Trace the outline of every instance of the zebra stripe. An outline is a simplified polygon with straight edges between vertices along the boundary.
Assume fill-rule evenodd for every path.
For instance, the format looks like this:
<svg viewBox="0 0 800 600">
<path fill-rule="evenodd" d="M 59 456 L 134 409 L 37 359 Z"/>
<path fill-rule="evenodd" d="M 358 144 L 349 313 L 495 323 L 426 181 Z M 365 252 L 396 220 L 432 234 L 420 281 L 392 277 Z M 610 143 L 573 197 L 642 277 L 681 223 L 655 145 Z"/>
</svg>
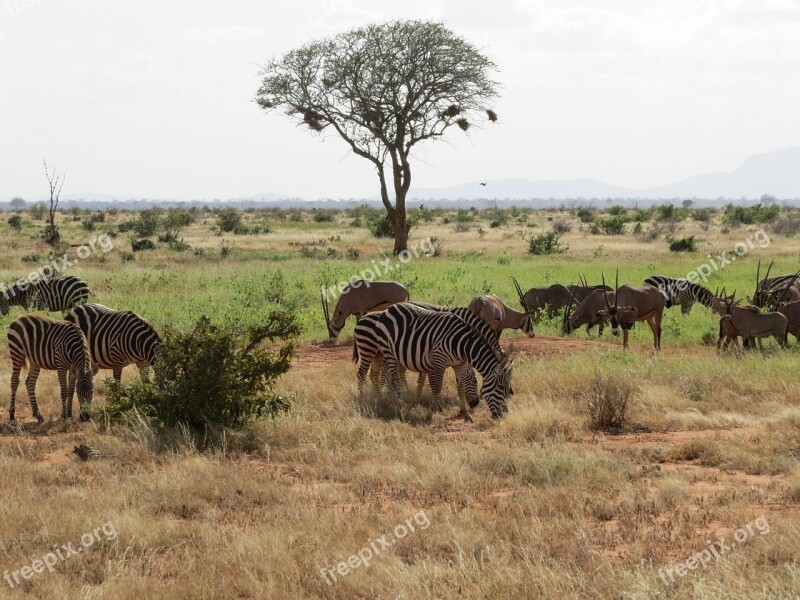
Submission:
<svg viewBox="0 0 800 600">
<path fill-rule="evenodd" d="M 369 348 L 365 358 L 366 363 L 365 369 L 369 371 L 371 382 L 376 389 L 382 388 L 381 377 L 383 356 L 378 338 L 375 332 L 375 322 L 381 313 L 371 313 L 359 319 L 359 323 L 363 321 L 361 331 L 364 337 L 361 341 L 361 346 Z M 470 408 L 475 408 L 479 403 L 479 397 L 474 369 L 466 364 L 466 368 L 452 367 L 455 373 L 459 400 L 468 404 Z M 416 401 L 420 399 L 427 377 L 427 373 L 419 373 L 417 382 Z M 358 344 L 354 342 L 353 362 L 359 362 Z M 401 376 L 405 376 L 405 369 L 401 367 Z M 374 356 L 371 361 L 367 356 Z"/>
<path fill-rule="evenodd" d="M 92 366 L 86 338 L 75 324 L 57 320 L 41 315 L 25 315 L 10 324 L 8 332 L 8 344 L 12 362 L 11 389 L 11 397 L 9 415 L 11 422 L 15 419 L 16 394 L 19 383 L 20 372 L 27 362 L 29 366 L 29 372 L 25 382 L 34 417 L 41 423 L 45 420 L 40 414 L 35 394 L 35 385 L 41 369 L 57 371 L 61 390 L 62 410 L 62 420 L 72 416 L 72 397 L 77 388 L 81 420 L 88 420 L 93 393 Z"/>
<path fill-rule="evenodd" d="M 59 276 L 22 285 L 15 283 L 7 287 L 3 286 L 3 292 L 0 296 L 0 314 L 5 315 L 10 311 L 11 306 L 20 306 L 28 310 L 32 308 L 43 311 L 66 311 L 87 301 L 91 292 L 86 282 L 81 278 L 74 276 Z"/>
<path fill-rule="evenodd" d="M 130 364 L 137 364 L 141 378 L 146 383 L 149 379 L 149 370 L 161 345 L 160 338 L 152 326 L 132 311 L 117 311 L 98 304 L 84 304 L 73 309 L 65 318 L 69 322 L 76 324 L 87 338 L 92 360 L 100 369 L 113 369 L 114 380 L 120 381 L 123 368 Z"/>
<path fill-rule="evenodd" d="M 433 312 L 405 303 L 394 305 L 378 315 L 375 320 L 359 321 L 356 327 L 356 352 L 361 360 L 358 373 L 359 389 L 362 389 L 367 370 L 377 350 L 383 353 L 383 362 L 391 376 L 392 385 L 396 390 L 400 385 L 400 368 L 428 374 L 432 391 L 437 400 L 441 391 L 443 373 L 448 367 L 469 363 L 483 377 L 482 394 L 493 416 L 497 418 L 507 411 L 507 398 L 511 395 L 510 364 L 496 354 L 483 338 L 478 335 L 458 316 L 450 312 Z"/>
<path fill-rule="evenodd" d="M 658 288 L 665 297 L 666 301 L 666 309 L 678 304 L 681 306 L 682 314 L 689 314 L 694 303 L 697 302 L 713 310 L 714 294 L 704 287 L 690 281 L 684 278 L 674 278 L 657 275 L 646 278 L 645 283 Z"/>
</svg>

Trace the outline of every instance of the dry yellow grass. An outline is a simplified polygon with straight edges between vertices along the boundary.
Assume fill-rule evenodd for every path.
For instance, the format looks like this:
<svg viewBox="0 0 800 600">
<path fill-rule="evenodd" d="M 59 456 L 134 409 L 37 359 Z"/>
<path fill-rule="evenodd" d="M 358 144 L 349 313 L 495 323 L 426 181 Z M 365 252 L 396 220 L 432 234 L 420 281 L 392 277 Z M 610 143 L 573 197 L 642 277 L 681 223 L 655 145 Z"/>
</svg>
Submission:
<svg viewBox="0 0 800 600">
<path fill-rule="evenodd" d="M 111 521 L 118 533 L 11 589 L 0 579 L 0 598 L 409 598 L 796 598 L 800 587 L 800 385 L 796 377 L 796 350 L 776 356 L 717 357 L 708 347 L 667 345 L 659 359 L 649 359 L 647 339 L 634 342 L 634 354 L 622 357 L 619 344 L 606 338 L 603 343 L 534 339 L 514 369 L 514 395 L 508 417 L 495 423 L 481 405 L 471 425 L 457 419 L 453 408 L 413 424 L 364 416 L 355 392 L 355 368 L 348 359 L 331 364 L 305 358 L 280 381 L 280 392 L 297 397 L 291 413 L 224 437 L 217 450 L 199 454 L 179 432 L 157 434 L 141 421 L 108 429 L 103 423 L 49 423 L 33 428 L 24 391 L 16 411 L 23 427 L 0 426 L 0 571 L 21 569 L 59 545 L 78 542 L 83 534 Z M 624 433 L 612 436 L 588 430 L 584 392 L 599 373 L 634 380 L 637 387 Z M 707 565 L 665 584 L 658 573 L 685 561 L 717 539 L 732 541 L 736 531 L 762 516 L 769 522 L 769 533 L 756 532 Z M 422 511 L 429 522 L 329 585 L 322 575 Z M 56 375 L 42 373 L 38 390 L 44 416 L 60 414 Z M 574 231 L 565 238 L 572 248 L 565 261 L 588 260 L 600 240 Z M 469 249 L 484 250 L 495 258 L 502 249 L 502 230 L 488 230 L 483 238 L 469 231 Z M 316 232 L 284 232 L 267 240 L 277 248 L 323 236 Z M 339 229 L 348 242 L 368 253 L 380 246 L 359 230 Z M 607 237 L 605 253 L 644 252 L 648 245 Z M 155 255 L 138 258 L 137 269 L 165 261 L 175 270 L 193 257 Z M 0 349 L 0 410 L 7 410 L 9 366 Z M 72 446 L 86 442 L 103 452 L 101 459 L 84 462 L 71 454 Z M 425 229 L 454 247 L 452 225 Z M 264 249 L 264 241 L 236 239 L 237 246 Z M 198 234 L 185 237 L 193 245 L 218 243 Z M 106 388 L 100 384 L 95 402 L 102 404 Z M 314 357 L 315 347 L 303 346 L 303 357 Z M 455 395 L 451 375 L 444 393 Z M 794 241 L 780 251 L 795 252 Z"/>
</svg>

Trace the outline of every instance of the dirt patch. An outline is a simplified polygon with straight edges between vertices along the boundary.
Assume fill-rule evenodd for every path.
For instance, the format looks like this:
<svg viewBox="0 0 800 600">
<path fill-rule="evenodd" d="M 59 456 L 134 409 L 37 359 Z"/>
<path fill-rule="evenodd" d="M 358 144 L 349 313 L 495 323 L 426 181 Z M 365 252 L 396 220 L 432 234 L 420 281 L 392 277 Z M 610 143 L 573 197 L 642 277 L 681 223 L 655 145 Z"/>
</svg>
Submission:
<svg viewBox="0 0 800 600">
<path fill-rule="evenodd" d="M 530 356 L 538 357 L 549 356 L 556 356 L 600 348 L 614 348 L 612 343 L 593 340 L 585 340 L 546 336 L 536 336 L 535 338 L 519 337 L 503 339 L 503 346 L 507 347 L 511 343 L 521 353 L 521 357 Z M 353 342 L 351 338 L 335 345 L 329 345 L 323 343 L 300 344 L 296 349 L 296 354 L 292 364 L 295 369 L 313 369 L 330 367 L 334 364 L 343 362 L 352 364 L 353 348 Z"/>
</svg>

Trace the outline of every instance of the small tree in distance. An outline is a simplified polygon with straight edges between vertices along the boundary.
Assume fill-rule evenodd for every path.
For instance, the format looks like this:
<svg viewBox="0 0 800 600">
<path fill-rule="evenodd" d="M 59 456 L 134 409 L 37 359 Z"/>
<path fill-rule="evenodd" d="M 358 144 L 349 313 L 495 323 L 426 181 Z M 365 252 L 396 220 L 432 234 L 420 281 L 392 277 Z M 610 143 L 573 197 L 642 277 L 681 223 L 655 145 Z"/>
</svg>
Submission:
<svg viewBox="0 0 800 600">
<path fill-rule="evenodd" d="M 478 114 L 496 122 L 496 113 L 485 105 L 497 96 L 497 84 L 488 76 L 497 66 L 473 46 L 440 23 L 410 20 L 361 27 L 325 40 L 312 42 L 268 63 L 262 73 L 263 79 L 255 100 L 267 111 L 280 109 L 318 133 L 330 128 L 346 142 L 354 153 L 372 162 L 378 175 L 381 198 L 394 234 L 394 254 L 406 250 L 411 225 L 406 216 L 406 198 L 411 182 L 410 153 L 419 142 L 440 139 L 453 125 L 466 132 Z"/>
<path fill-rule="evenodd" d="M 65 181 L 65 175 L 58 175 L 55 168 L 50 173 L 46 161 L 42 161 L 49 186 L 49 207 L 48 216 L 49 222 L 43 233 L 44 242 L 54 247 L 60 243 L 60 234 L 56 220 L 60 194 Z"/>
</svg>

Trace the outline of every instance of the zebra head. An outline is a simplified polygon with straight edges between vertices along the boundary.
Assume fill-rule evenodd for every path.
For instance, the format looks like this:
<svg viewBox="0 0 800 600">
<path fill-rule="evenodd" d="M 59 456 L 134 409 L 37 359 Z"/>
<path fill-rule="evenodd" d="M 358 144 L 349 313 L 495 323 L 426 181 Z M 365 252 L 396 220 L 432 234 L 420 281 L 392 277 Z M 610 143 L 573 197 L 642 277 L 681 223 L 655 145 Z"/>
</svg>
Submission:
<svg viewBox="0 0 800 600">
<path fill-rule="evenodd" d="M 497 419 L 503 416 L 508 410 L 508 398 L 514 394 L 511 382 L 511 377 L 514 351 L 513 343 L 505 355 L 484 379 L 481 390 L 481 394 L 490 410 L 493 418 Z"/>
<path fill-rule="evenodd" d="M 80 419 L 87 422 L 90 418 L 90 412 L 93 396 L 93 376 L 91 364 L 88 369 L 82 369 L 78 372 L 76 380 L 76 391 L 80 408 Z"/>
</svg>

